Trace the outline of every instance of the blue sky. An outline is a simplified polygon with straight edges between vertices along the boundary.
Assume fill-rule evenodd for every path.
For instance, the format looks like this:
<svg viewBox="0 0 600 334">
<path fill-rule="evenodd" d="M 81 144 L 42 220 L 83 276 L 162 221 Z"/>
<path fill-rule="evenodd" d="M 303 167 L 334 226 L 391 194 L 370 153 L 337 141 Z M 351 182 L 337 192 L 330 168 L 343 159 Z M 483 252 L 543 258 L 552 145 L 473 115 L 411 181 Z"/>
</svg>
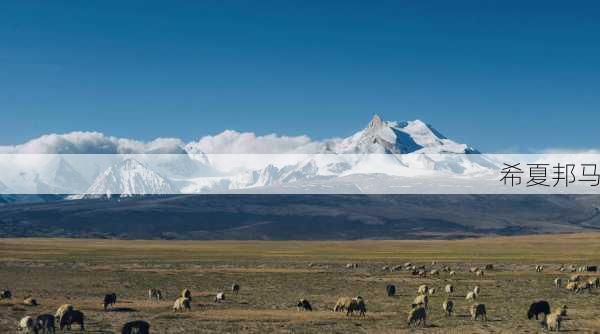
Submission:
<svg viewBox="0 0 600 334">
<path fill-rule="evenodd" d="M 143 139 L 177 137 L 190 140 L 227 129 L 294 135 L 306 134 L 315 139 L 346 136 L 365 126 L 374 113 L 393 120 L 423 119 L 449 137 L 487 152 L 536 150 L 550 147 L 599 148 L 600 112 L 600 6 L 597 2 L 521 1 L 235 1 L 69 1 L 0 1 L 0 144 L 16 144 L 45 133 L 93 130 L 116 136 Z"/>
</svg>

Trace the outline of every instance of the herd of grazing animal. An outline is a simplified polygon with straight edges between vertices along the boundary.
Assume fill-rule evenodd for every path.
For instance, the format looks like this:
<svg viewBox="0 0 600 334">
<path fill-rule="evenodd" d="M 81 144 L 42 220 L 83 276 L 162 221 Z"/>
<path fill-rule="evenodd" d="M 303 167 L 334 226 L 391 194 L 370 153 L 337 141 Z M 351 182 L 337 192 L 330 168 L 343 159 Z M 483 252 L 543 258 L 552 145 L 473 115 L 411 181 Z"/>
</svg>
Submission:
<svg viewBox="0 0 600 334">
<path fill-rule="evenodd" d="M 561 323 L 567 315 L 567 306 L 564 305 L 551 311 L 550 304 L 544 300 L 539 300 L 532 303 L 527 312 L 527 318 L 539 320 L 539 316 L 543 316 L 543 320 L 539 322 L 543 329 L 550 331 L 560 331 L 561 327 Z M 418 287 L 417 291 L 417 295 L 410 309 L 407 321 L 408 327 L 425 327 L 427 317 L 429 300 L 428 295 L 435 294 L 435 288 L 423 284 Z M 593 277 L 586 280 L 579 274 L 574 274 L 567 281 L 566 288 L 577 293 L 594 288 L 600 288 L 600 277 Z M 471 304 L 469 311 L 472 320 L 476 320 L 487 321 L 487 314 L 486 305 L 478 302 Z M 447 299 L 441 304 L 445 317 L 449 317 L 453 314 L 455 307 L 454 301 Z M 475 301 L 481 293 L 481 289 L 478 285 L 471 290 L 467 291 L 465 298 L 467 300 Z M 477 267 L 471 267 L 468 271 L 479 277 L 484 277 L 484 269 Z M 451 284 L 447 284 L 444 289 L 445 293 L 450 297 L 454 292 L 454 286 Z M 578 269 L 579 272 L 590 271 L 597 271 L 597 266 L 585 266 Z M 563 282 L 562 278 L 558 277 L 554 279 L 554 286 L 559 289 Z M 535 265 L 535 272 L 544 272 L 544 265 Z M 452 277 L 456 273 L 447 266 L 441 271 L 448 272 Z M 485 265 L 485 270 L 494 270 L 493 265 Z M 433 270 L 429 272 L 438 276 L 439 271 Z M 391 284 L 386 287 L 389 296 L 394 296 L 389 293 Z M 571 272 L 575 272 L 574 266 L 571 266 Z M 394 293 L 396 292 L 396 288 L 392 284 Z M 565 271 L 562 265 L 559 270 Z M 407 270 L 413 270 L 411 266 Z"/>
<path fill-rule="evenodd" d="M 71 325 L 78 325 L 81 331 L 85 330 L 85 314 L 70 304 L 64 304 L 59 307 L 54 315 L 44 314 L 35 317 L 31 316 L 25 316 L 18 322 L 18 332 L 40 334 L 55 333 L 58 326 L 60 330 L 71 330 Z M 537 300 L 532 303 L 527 311 L 527 318 L 539 320 L 542 315 L 541 327 L 549 331 L 560 331 L 561 323 L 567 315 L 567 305 L 552 310 L 548 302 L 544 300 Z M 418 286 L 416 296 L 408 311 L 407 326 L 423 327 L 427 326 L 427 316 L 430 311 L 429 297 L 436 294 L 437 288 L 424 284 Z M 574 267 L 559 266 L 559 272 L 569 271 L 574 274 L 567 278 L 565 288 L 576 293 L 600 288 L 600 277 L 590 277 L 586 279 L 580 274 L 574 272 L 596 271 L 596 266 Z M 345 312 L 347 316 L 356 315 L 360 317 L 366 316 L 367 310 L 365 299 L 358 297 L 340 297 L 333 308 L 333 312 Z M 468 308 L 471 320 L 487 321 L 487 312 L 486 305 L 477 301 L 481 293 L 481 289 L 478 285 L 466 292 L 465 300 L 473 302 Z M 148 334 L 150 330 L 150 323 L 142 320 L 135 320 L 124 324 L 121 329 L 121 334 Z M 181 312 L 191 310 L 192 295 L 190 289 L 184 289 L 179 297 L 174 301 L 173 312 Z M 428 275 L 425 266 L 417 266 L 411 263 L 407 263 L 403 266 L 384 266 L 383 270 L 395 271 L 405 269 L 420 276 Z M 441 305 L 445 317 L 451 317 L 455 313 L 456 307 L 455 301 L 446 298 Z M 104 296 L 102 308 L 106 311 L 118 302 L 116 293 L 109 293 Z M 468 270 L 477 277 L 484 277 L 484 269 L 488 271 L 495 270 L 493 265 L 489 264 L 484 267 L 472 267 Z M 456 271 L 447 266 L 440 269 L 432 269 L 428 271 L 430 276 L 440 276 L 442 272 L 446 273 L 450 276 L 456 275 Z M 148 290 L 148 297 L 150 301 L 161 301 L 164 296 L 161 290 L 153 288 Z M 298 311 L 313 311 L 313 307 L 307 299 L 301 298 L 296 304 Z M 396 297 L 397 287 L 393 284 L 387 284 L 385 288 L 388 297 Z M 453 296 L 456 288 L 451 284 L 445 284 L 443 291 L 449 297 Z M 32 306 L 39 305 L 36 299 L 28 295 L 23 301 L 23 305 Z M 225 292 L 219 292 L 215 295 L 214 302 L 219 303 L 225 301 Z M 553 281 L 554 288 L 562 288 L 564 280 L 560 277 L 556 277 Z M 12 293 L 8 290 L 1 290 L 0 299 L 12 299 Z M 240 291 L 240 284 L 234 283 L 231 287 L 231 293 L 237 295 Z M 535 265 L 535 272 L 544 272 L 544 265 Z M 352 263 L 345 266 L 349 269 L 358 269 L 358 264 Z"/>
</svg>

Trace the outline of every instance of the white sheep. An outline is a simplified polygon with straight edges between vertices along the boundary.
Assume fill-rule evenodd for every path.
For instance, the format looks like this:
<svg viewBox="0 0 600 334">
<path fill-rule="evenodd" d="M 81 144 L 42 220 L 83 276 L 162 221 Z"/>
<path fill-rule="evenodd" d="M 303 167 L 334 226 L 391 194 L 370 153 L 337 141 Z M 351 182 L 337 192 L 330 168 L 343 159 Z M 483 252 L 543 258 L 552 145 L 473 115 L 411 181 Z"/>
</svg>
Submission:
<svg viewBox="0 0 600 334">
<path fill-rule="evenodd" d="M 416 305 L 423 305 L 426 309 L 428 306 L 428 296 L 426 295 L 418 295 L 414 300 L 413 304 L 414 303 Z"/>
<path fill-rule="evenodd" d="M 55 317 L 58 322 L 60 322 L 60 320 L 64 314 L 68 311 L 70 311 L 74 310 L 74 309 L 73 305 L 69 304 L 62 304 L 57 310 L 55 314 Z"/>
<path fill-rule="evenodd" d="M 557 288 L 560 288 L 562 284 L 562 279 L 560 278 L 555 278 L 554 282 L 554 286 Z"/>
<path fill-rule="evenodd" d="M 225 300 L 225 296 L 224 292 L 220 292 L 218 293 L 217 293 L 215 297 L 214 302 L 218 302 L 217 303 Z"/>
<path fill-rule="evenodd" d="M 36 332 L 34 320 L 31 316 L 25 316 L 19 321 L 18 330 L 18 331 L 28 333 L 32 333 Z"/>
<path fill-rule="evenodd" d="M 468 300 L 473 300 L 477 299 L 477 294 L 474 293 L 476 292 L 470 291 L 469 291 L 466 296 L 465 299 Z"/>
<path fill-rule="evenodd" d="M 548 315 L 547 315 L 545 319 L 541 322 L 543 327 L 548 330 L 551 331 L 560 331 L 560 327 L 562 319 L 561 315 L 557 312 L 554 312 Z"/>
<path fill-rule="evenodd" d="M 445 316 L 451 316 L 453 312 L 454 303 L 450 300 L 447 300 L 443 302 L 442 306 L 445 313 Z"/>
<path fill-rule="evenodd" d="M 191 309 L 191 305 L 190 300 L 189 298 L 181 297 L 180 297 L 176 300 L 175 301 L 173 307 L 173 311 L 176 312 L 180 311 L 189 310 Z"/>
</svg>

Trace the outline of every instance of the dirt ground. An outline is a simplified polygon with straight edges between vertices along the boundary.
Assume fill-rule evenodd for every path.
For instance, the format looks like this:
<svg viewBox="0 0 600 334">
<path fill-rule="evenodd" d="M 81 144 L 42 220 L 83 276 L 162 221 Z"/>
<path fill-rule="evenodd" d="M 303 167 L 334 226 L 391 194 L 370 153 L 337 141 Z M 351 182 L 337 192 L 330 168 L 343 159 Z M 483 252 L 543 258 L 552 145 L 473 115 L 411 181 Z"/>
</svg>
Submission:
<svg viewBox="0 0 600 334">
<path fill-rule="evenodd" d="M 0 289 L 12 290 L 13 299 L 0 301 L 0 333 L 15 333 L 18 321 L 24 315 L 54 314 L 60 304 L 69 303 L 85 313 L 87 333 L 120 333 L 119 328 L 129 320 L 147 320 L 153 333 L 482 333 L 541 333 L 540 323 L 526 318 L 527 307 L 535 300 L 544 299 L 554 308 L 564 304 L 568 306 L 568 316 L 561 331 L 572 333 L 600 333 L 600 289 L 578 294 L 553 287 L 554 277 L 562 277 L 564 282 L 571 274 L 557 271 L 559 265 L 600 265 L 600 234 L 587 234 L 472 239 L 452 241 L 346 241 L 342 242 L 266 241 L 144 241 L 63 239 L 0 239 Z M 409 308 L 421 283 L 438 289 L 430 298 L 427 327 L 423 329 L 408 329 L 406 321 Z M 339 297 L 361 295 L 366 301 L 368 314 L 363 318 L 333 312 L 332 308 Z M 407 262 L 438 269 L 447 265 L 458 273 L 455 277 L 443 272 L 438 276 L 416 277 L 406 270 L 396 271 L 382 270 Z M 482 287 L 478 302 L 487 305 L 488 322 L 472 321 L 467 312 L 472 302 L 465 300 L 465 294 L 476 285 Z M 172 303 L 185 287 L 193 291 L 192 311 L 173 314 Z M 112 292 L 118 294 L 118 303 L 106 313 L 102 307 L 103 295 Z M 456 315 L 446 318 L 440 305 L 446 298 L 455 301 Z M 295 306 L 299 298 L 307 298 L 316 309 L 312 312 L 298 312 Z M 148 288 L 160 288 L 166 296 L 161 302 L 148 300 Z M 468 272 L 469 267 L 494 264 L 482 278 Z M 22 305 L 23 298 L 30 295 L 42 305 L 33 307 Z M 384 287 L 391 283 L 397 286 L 397 296 L 388 298 Z M 457 290 L 450 296 L 443 292 L 443 287 L 450 282 Z M 234 282 L 242 286 L 239 295 L 233 295 L 229 289 Z M 215 293 L 225 291 L 226 301 L 214 303 Z M 535 264 L 545 264 L 545 270 L 540 273 L 534 271 Z M 346 269 L 346 263 L 358 263 L 358 268 Z M 583 273 L 587 278 L 600 273 Z"/>
</svg>

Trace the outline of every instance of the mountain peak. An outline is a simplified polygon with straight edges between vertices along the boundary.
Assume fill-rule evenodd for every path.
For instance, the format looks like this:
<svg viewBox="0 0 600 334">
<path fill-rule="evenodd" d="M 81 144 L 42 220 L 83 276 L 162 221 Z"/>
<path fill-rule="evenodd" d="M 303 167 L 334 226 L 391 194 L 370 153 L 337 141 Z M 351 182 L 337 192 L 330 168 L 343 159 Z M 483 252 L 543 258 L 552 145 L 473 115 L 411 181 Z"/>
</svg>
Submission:
<svg viewBox="0 0 600 334">
<path fill-rule="evenodd" d="M 368 126 L 368 128 L 373 128 L 380 127 L 382 124 L 383 123 L 381 118 L 376 114 L 375 114 L 370 122 Z"/>
<path fill-rule="evenodd" d="M 126 197 L 134 195 L 153 194 L 172 194 L 177 192 L 175 188 L 171 185 L 169 181 L 142 163 L 132 158 L 128 158 L 110 167 L 102 174 L 98 176 L 90 188 L 86 191 L 86 195 L 105 195 L 109 197 L 114 194 L 122 197 Z"/>
</svg>

